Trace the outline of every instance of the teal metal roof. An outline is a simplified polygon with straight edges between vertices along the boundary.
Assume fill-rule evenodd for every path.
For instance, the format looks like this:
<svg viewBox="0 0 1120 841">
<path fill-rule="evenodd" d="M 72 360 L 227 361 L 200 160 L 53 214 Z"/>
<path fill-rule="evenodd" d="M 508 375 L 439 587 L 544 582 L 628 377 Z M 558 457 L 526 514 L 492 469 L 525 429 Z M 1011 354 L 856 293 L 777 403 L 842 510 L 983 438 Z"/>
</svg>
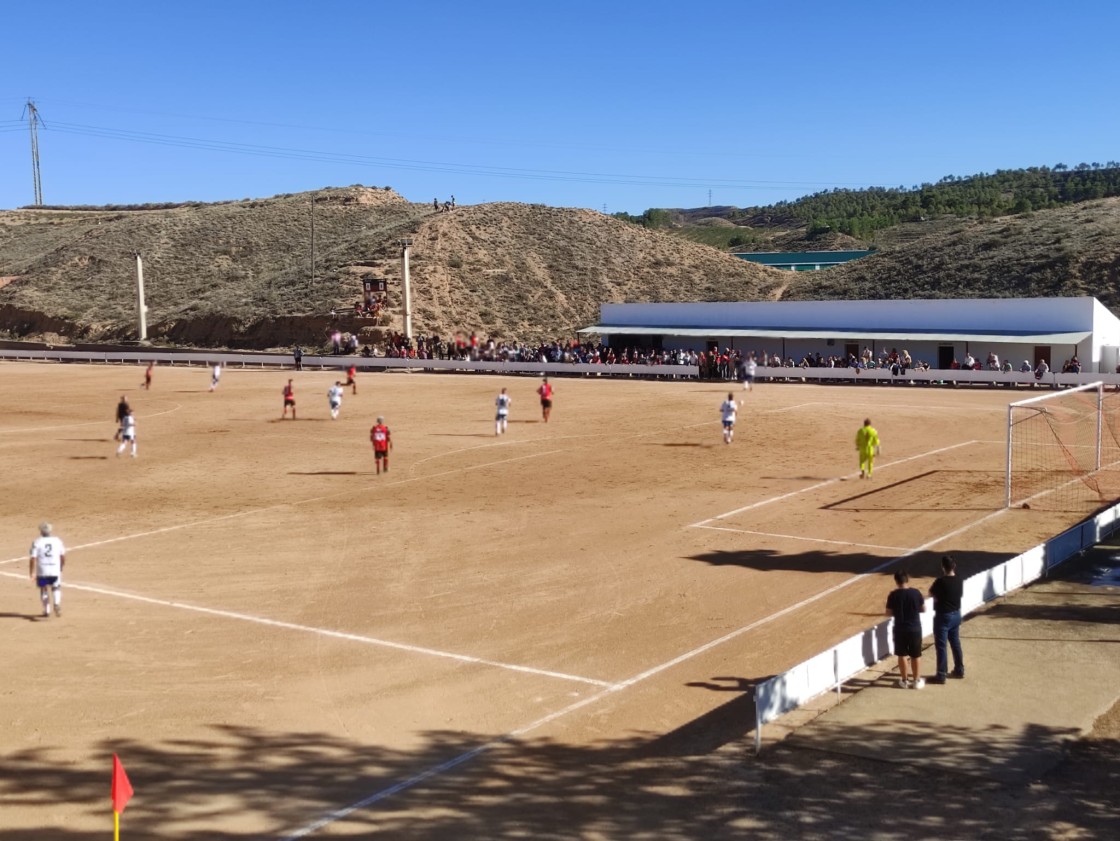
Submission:
<svg viewBox="0 0 1120 841">
<path fill-rule="evenodd" d="M 851 251 L 817 251 L 795 252 L 737 252 L 733 255 L 742 259 L 759 264 L 773 266 L 808 265 L 837 265 L 866 256 L 872 252 L 868 250 L 853 250 Z"/>
</svg>

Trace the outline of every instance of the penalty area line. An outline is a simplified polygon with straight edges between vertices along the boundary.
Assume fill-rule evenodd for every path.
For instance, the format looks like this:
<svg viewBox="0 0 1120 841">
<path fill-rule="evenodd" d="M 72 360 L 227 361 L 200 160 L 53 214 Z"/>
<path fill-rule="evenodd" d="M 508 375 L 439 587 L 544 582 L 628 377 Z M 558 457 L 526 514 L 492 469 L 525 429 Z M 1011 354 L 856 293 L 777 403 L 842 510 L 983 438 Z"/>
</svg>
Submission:
<svg viewBox="0 0 1120 841">
<path fill-rule="evenodd" d="M 732 517 L 742 513 L 762 507 L 835 484 L 858 474 L 852 473 L 819 482 L 813 485 L 770 498 L 688 525 L 689 528 L 700 528 L 714 522 Z M 900 465 L 911 461 L 936 455 L 976 443 L 975 439 L 885 463 L 880 466 L 880 470 Z"/>
<path fill-rule="evenodd" d="M 783 539 L 795 540 L 852 547 L 875 549 L 898 552 L 906 552 L 910 550 L 906 547 L 887 546 L 846 541 L 785 534 L 773 533 L 719 526 L 699 525 L 696 528 L 761 536 Z"/>
</svg>

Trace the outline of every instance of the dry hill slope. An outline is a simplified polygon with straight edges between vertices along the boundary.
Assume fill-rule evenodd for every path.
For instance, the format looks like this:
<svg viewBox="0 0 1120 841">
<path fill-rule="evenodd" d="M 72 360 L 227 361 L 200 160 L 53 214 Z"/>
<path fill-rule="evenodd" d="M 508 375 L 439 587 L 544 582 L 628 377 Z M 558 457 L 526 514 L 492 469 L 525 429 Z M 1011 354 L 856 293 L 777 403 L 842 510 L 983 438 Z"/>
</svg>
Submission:
<svg viewBox="0 0 1120 841">
<path fill-rule="evenodd" d="M 939 220 L 937 224 L 900 226 L 896 234 L 883 237 L 884 246 L 877 254 L 824 272 L 800 275 L 785 294 L 788 299 L 840 299 L 1095 296 L 1113 310 L 1120 310 L 1120 198 L 1109 198 L 1026 214 L 985 220 Z"/>
<path fill-rule="evenodd" d="M 310 194 L 158 210 L 20 210 L 0 214 L 0 328 L 13 336 L 55 335 L 89 341 L 117 340 L 134 336 L 134 249 L 144 254 L 150 336 L 192 344 L 266 347 L 321 340 L 331 307 L 348 307 L 359 297 L 362 277 L 399 278 L 399 238 L 411 237 L 415 333 L 473 330 L 502 337 L 529 339 L 565 335 L 596 319 L 601 301 L 739 300 L 778 296 L 787 277 L 703 246 L 645 230 L 591 211 L 513 204 L 462 207 L 451 213 L 435 213 L 430 205 L 411 204 L 390 190 L 356 187 L 315 192 L 316 280 L 311 282 Z M 399 286 L 390 295 L 399 326 Z"/>
</svg>

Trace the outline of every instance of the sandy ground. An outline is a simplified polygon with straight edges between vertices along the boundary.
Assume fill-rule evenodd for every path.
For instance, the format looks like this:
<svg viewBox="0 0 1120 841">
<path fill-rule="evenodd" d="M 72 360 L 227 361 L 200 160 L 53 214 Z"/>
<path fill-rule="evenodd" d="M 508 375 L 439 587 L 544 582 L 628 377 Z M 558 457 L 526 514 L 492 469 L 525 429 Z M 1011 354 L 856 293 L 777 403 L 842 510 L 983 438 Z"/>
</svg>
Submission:
<svg viewBox="0 0 1120 841">
<path fill-rule="evenodd" d="M 1002 511 L 1006 394 L 1001 391 L 773 385 L 734 395 L 745 400 L 734 444 L 721 443 L 718 408 L 728 390 L 719 384 L 558 379 L 552 422 L 542 424 L 532 378 L 367 374 L 332 422 L 326 406 L 331 373 L 228 370 L 212 394 L 205 369 L 158 368 L 151 392 L 139 390 L 142 368 L 37 364 L 0 365 L 0 449 L 5 467 L 5 513 L 0 522 L 0 614 L 5 632 L 0 838 L 100 838 L 111 823 L 108 794 L 111 754 L 120 753 L 137 793 L 124 818 L 127 838 L 363 837 L 379 829 L 394 837 L 688 837 L 688 810 L 706 808 L 704 798 L 677 799 L 680 787 L 726 773 L 719 749 L 747 734 L 749 687 L 878 620 L 893 569 L 902 562 L 924 586 L 943 551 L 955 552 L 965 575 L 1008 558 L 1082 518 L 1097 502 L 1087 489 L 1055 506 Z M 63 619 L 41 620 L 25 553 L 43 518 L 51 520 L 69 547 Z M 879 428 L 885 447 L 871 482 L 856 479 L 853 435 L 865 415 Z M 119 395 L 128 394 L 138 419 L 139 458 L 115 457 L 113 413 Z M 367 428 L 383 414 L 396 442 L 388 474 L 374 475 Z M 508 434 L 495 438 L 492 401 L 503 385 L 515 400 Z M 300 419 L 280 420 L 280 388 L 294 375 Z M 682 757 L 712 757 L 695 768 Z"/>
</svg>

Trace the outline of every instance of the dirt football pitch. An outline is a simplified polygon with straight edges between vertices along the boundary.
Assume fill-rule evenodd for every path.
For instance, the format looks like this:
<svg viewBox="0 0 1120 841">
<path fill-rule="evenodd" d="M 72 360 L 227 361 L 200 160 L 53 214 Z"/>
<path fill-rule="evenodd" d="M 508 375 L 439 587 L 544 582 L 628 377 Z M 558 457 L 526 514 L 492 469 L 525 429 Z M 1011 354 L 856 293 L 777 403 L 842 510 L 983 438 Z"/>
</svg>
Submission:
<svg viewBox="0 0 1120 841">
<path fill-rule="evenodd" d="M 732 445 L 722 443 L 719 408 L 729 389 L 722 383 L 556 378 L 552 421 L 543 424 L 533 377 L 364 373 L 332 421 L 325 396 L 337 373 L 228 369 L 212 393 L 207 368 L 157 367 L 151 391 L 140 389 L 144 367 L 0 363 L 0 442 L 5 503 L 0 521 L 0 611 L 5 643 L 0 840 L 109 838 L 111 756 L 118 752 L 137 792 L 121 821 L 124 839 L 352 837 L 565 837 L 555 808 L 602 814 L 605 829 L 584 826 L 575 837 L 610 838 L 610 814 L 633 809 L 631 786 L 607 772 L 583 777 L 574 769 L 653 762 L 742 736 L 754 726 L 749 713 L 700 726 L 752 686 L 880 620 L 892 570 L 904 564 L 925 590 L 943 552 L 953 551 L 965 576 L 1009 558 L 1080 520 L 1098 504 L 1091 493 L 1075 505 L 1003 511 L 1006 405 L 1027 393 L 987 388 L 864 387 L 768 384 L 731 392 L 743 402 Z M 68 546 L 62 618 L 42 619 L 26 551 L 44 520 Z M 884 446 L 871 481 L 858 479 L 854 434 L 866 416 L 879 430 Z M 138 457 L 116 456 L 114 410 L 125 394 L 137 418 Z M 394 443 L 388 472 L 376 476 L 368 429 L 383 414 Z M 514 398 L 508 433 L 494 435 L 494 398 L 503 385 Z M 299 420 L 281 420 L 281 387 L 294 379 Z"/>
</svg>

